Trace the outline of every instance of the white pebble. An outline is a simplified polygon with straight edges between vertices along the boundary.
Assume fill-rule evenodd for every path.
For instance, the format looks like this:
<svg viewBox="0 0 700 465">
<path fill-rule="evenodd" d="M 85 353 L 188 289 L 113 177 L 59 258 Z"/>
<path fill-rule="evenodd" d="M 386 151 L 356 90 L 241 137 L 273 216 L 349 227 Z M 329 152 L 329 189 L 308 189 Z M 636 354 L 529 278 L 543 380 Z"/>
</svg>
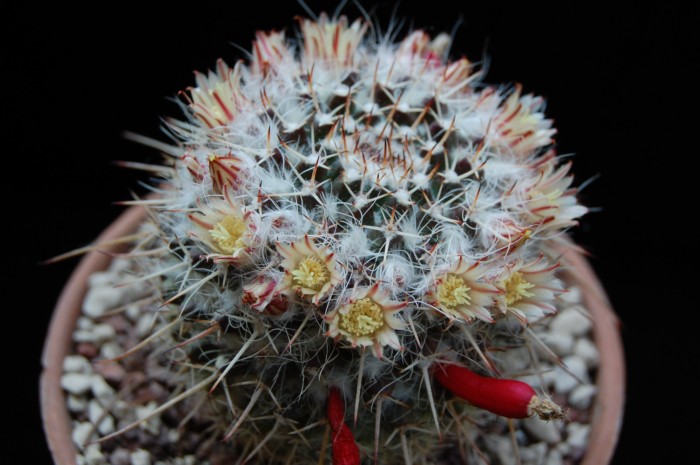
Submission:
<svg viewBox="0 0 700 465">
<path fill-rule="evenodd" d="M 107 465 L 108 463 L 104 455 L 101 450 L 99 445 L 95 444 L 90 444 L 92 445 L 87 446 L 84 453 L 85 461 L 86 465 Z"/>
<path fill-rule="evenodd" d="M 92 287 L 87 293 L 83 302 L 83 312 L 84 314 L 93 318 L 97 318 L 102 316 L 108 311 L 118 306 L 124 300 L 124 293 L 122 289 L 116 288 L 109 286 L 102 286 L 98 287 Z"/>
<path fill-rule="evenodd" d="M 138 449 L 131 453 L 131 461 L 132 465 L 151 465 L 151 459 L 150 454 L 146 451 L 142 449 Z"/>
<path fill-rule="evenodd" d="M 577 340 L 573 350 L 575 354 L 582 358 L 585 362 L 589 369 L 596 368 L 599 364 L 599 354 L 597 348 L 593 342 L 589 338 L 582 337 Z"/>
<path fill-rule="evenodd" d="M 115 391 L 102 377 L 96 376 L 92 385 L 92 390 L 93 394 L 98 400 L 103 407 L 107 408 L 111 404 L 115 397 Z"/>
<path fill-rule="evenodd" d="M 590 319 L 582 313 L 584 311 L 577 307 L 571 307 L 562 311 L 555 317 L 551 323 L 550 328 L 551 331 L 557 333 L 562 333 L 577 336 L 581 336 L 589 332 L 592 326 Z"/>
<path fill-rule="evenodd" d="M 571 447 L 579 449 L 585 448 L 588 442 L 588 438 L 590 430 L 590 426 L 580 423 L 574 422 L 567 425 L 567 434 L 568 432 L 567 442 Z"/>
<path fill-rule="evenodd" d="M 93 376 L 91 375 L 79 373 L 65 373 L 61 379 L 61 385 L 63 389 L 72 394 L 80 395 L 86 393 L 93 385 Z"/>
<path fill-rule="evenodd" d="M 96 340 L 100 341 L 104 341 L 113 339 L 116 335 L 114 327 L 108 324 L 99 324 L 94 326 L 93 330 Z"/>
<path fill-rule="evenodd" d="M 93 369 L 91 363 L 84 357 L 79 355 L 69 355 L 64 358 L 63 365 L 63 371 L 69 373 L 74 373 L 93 374 Z"/>
<path fill-rule="evenodd" d="M 140 428 L 147 431 L 155 436 L 159 433 L 161 425 L 161 420 L 160 416 L 155 415 L 147 421 L 140 424 Z M 135 408 L 137 417 L 141 419 L 147 416 L 157 409 L 158 405 L 156 401 L 152 401 L 147 404 L 143 406 L 138 406 Z"/>
<path fill-rule="evenodd" d="M 114 273 L 108 270 L 109 271 L 104 271 L 92 273 L 89 278 L 89 285 L 91 288 L 104 287 L 113 287 L 117 279 L 116 273 Z"/>
<path fill-rule="evenodd" d="M 585 383 L 589 383 L 589 379 L 585 362 L 578 356 L 573 355 L 566 357 L 562 360 L 568 369 L 566 372 L 562 367 L 556 367 L 555 372 L 554 387 L 556 392 L 562 394 L 566 394 L 579 385 L 581 380 Z"/>
<path fill-rule="evenodd" d="M 126 307 L 125 314 L 128 319 L 133 322 L 136 321 L 141 314 L 141 308 L 137 305 L 128 305 L 130 306 Z"/>
<path fill-rule="evenodd" d="M 538 418 L 531 418 L 524 421 L 523 424 L 524 428 L 533 436 L 540 441 L 544 441 L 550 444 L 555 444 L 561 441 L 561 435 L 559 431 L 558 424 L 552 421 L 547 422 Z"/>
<path fill-rule="evenodd" d="M 72 433 L 72 438 L 74 443 L 79 450 L 84 450 L 85 444 L 91 439 L 90 435 L 94 430 L 92 423 L 88 422 L 82 422 L 75 424 Z"/>
<path fill-rule="evenodd" d="M 562 357 L 573 354 L 574 349 L 574 338 L 569 334 L 561 332 L 555 332 L 554 331 L 545 333 L 539 335 L 543 343 L 558 356 Z M 540 351 L 543 355 L 547 355 L 540 347 Z"/>
<path fill-rule="evenodd" d="M 96 342 L 98 337 L 93 333 L 91 329 L 85 330 L 79 329 L 73 332 L 73 341 L 77 343 L 86 342 Z"/>
<path fill-rule="evenodd" d="M 121 400 L 116 400 L 112 405 L 110 410 L 119 420 L 123 419 L 129 416 L 132 412 L 132 406 L 128 402 Z"/>
<path fill-rule="evenodd" d="M 113 341 L 109 341 L 103 343 L 100 347 L 100 355 L 103 359 L 110 360 L 122 355 L 124 351 L 119 344 Z"/>
<path fill-rule="evenodd" d="M 521 446 L 519 452 L 520 452 L 521 460 L 523 464 L 542 464 L 546 455 L 548 448 L 546 443 L 540 442 L 526 447 Z"/>
<path fill-rule="evenodd" d="M 177 429 L 169 429 L 167 433 L 167 437 L 169 442 L 171 443 L 175 443 L 180 440 L 180 435 Z"/>
<path fill-rule="evenodd" d="M 70 393 L 67 397 L 67 406 L 70 412 L 79 413 L 84 411 L 87 407 L 87 399 L 83 396 L 77 396 Z"/>
<path fill-rule="evenodd" d="M 564 457 L 570 454 L 571 452 L 571 446 L 568 442 L 564 441 L 555 446 L 555 450 L 557 450 L 560 454 L 560 455 Z"/>
<path fill-rule="evenodd" d="M 114 420 L 96 400 L 90 400 L 88 407 L 88 417 L 91 423 L 97 426 L 98 432 L 102 435 L 107 435 L 115 431 Z"/>
<path fill-rule="evenodd" d="M 126 448 L 119 447 L 113 451 L 110 455 L 110 465 L 131 465 L 130 457 L 130 453 Z"/>
<path fill-rule="evenodd" d="M 82 316 L 78 319 L 78 320 L 76 325 L 77 329 L 87 330 L 91 329 L 94 325 L 94 323 L 92 319 Z"/>
<path fill-rule="evenodd" d="M 588 384 L 584 385 L 580 385 L 573 389 L 569 395 L 568 400 L 572 407 L 583 410 L 589 408 L 591 404 L 593 398 L 597 392 L 596 386 Z"/>
<path fill-rule="evenodd" d="M 497 436 L 489 435 L 484 438 L 486 446 L 491 452 L 495 454 L 502 465 L 516 465 L 515 456 L 513 452 L 513 447 L 510 438 L 506 436 Z"/>
<path fill-rule="evenodd" d="M 147 314 L 143 314 L 138 320 L 135 330 L 136 330 L 136 334 L 140 337 L 145 337 L 151 334 L 153 329 L 153 321 L 154 323 L 153 315 Z"/>
<path fill-rule="evenodd" d="M 549 453 L 544 463 L 544 465 L 563 465 L 563 459 L 562 455 L 560 451 L 556 449 L 552 449 Z"/>
</svg>

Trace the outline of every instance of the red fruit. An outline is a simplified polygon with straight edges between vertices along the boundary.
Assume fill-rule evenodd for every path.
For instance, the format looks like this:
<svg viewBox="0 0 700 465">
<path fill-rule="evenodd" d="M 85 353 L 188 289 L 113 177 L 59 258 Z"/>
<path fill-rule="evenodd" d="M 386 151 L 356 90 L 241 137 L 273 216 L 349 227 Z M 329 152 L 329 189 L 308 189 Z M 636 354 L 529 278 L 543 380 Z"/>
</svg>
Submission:
<svg viewBox="0 0 700 465">
<path fill-rule="evenodd" d="M 336 388 L 331 388 L 328 399 L 327 412 L 327 417 L 332 433 L 332 457 L 333 465 L 360 465 L 360 456 L 359 449 L 352 433 L 348 427 L 344 422 L 345 412 L 345 406 L 340 391 Z"/>
<path fill-rule="evenodd" d="M 432 369 L 433 377 L 444 387 L 457 396 L 484 410 L 509 418 L 526 418 L 536 414 L 545 419 L 563 418 L 564 414 L 558 406 L 547 400 L 540 400 L 533 388 L 526 383 L 517 380 L 489 378 L 477 374 L 466 368 L 454 364 L 438 363 Z"/>
</svg>

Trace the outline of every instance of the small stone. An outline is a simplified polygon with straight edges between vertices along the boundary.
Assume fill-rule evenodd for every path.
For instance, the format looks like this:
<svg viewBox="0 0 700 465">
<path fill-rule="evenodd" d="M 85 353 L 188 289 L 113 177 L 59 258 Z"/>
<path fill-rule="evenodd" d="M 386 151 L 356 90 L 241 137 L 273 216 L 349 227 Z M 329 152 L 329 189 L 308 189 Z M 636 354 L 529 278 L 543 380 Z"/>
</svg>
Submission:
<svg viewBox="0 0 700 465">
<path fill-rule="evenodd" d="M 589 408 L 594 397 L 597 392 L 597 388 L 593 385 L 587 384 L 578 386 L 572 390 L 570 394 L 568 399 L 571 406 L 577 409 L 584 410 Z"/>
<path fill-rule="evenodd" d="M 119 356 L 124 352 L 119 344 L 113 341 L 109 341 L 103 343 L 100 348 L 100 355 L 103 359 L 108 360 L 114 359 Z"/>
<path fill-rule="evenodd" d="M 95 380 L 92 384 L 92 390 L 93 394 L 98 400 L 103 407 L 108 408 L 114 399 L 116 394 L 114 390 L 103 378 L 99 376 L 94 376 Z"/>
<path fill-rule="evenodd" d="M 531 418 L 524 421 L 523 425 L 526 431 L 539 441 L 544 441 L 550 444 L 555 444 L 561 441 L 561 436 L 557 423 L 553 421 L 545 421 L 538 418 Z"/>
<path fill-rule="evenodd" d="M 572 355 L 564 358 L 562 361 L 568 369 L 568 372 L 561 367 L 557 366 L 555 370 L 554 388 L 557 393 L 562 394 L 566 394 L 579 385 L 581 381 L 585 383 L 589 382 L 586 364 L 580 357 Z"/>
<path fill-rule="evenodd" d="M 85 411 L 88 404 L 86 398 L 83 396 L 77 396 L 70 393 L 67 397 L 67 406 L 70 412 L 76 413 L 80 413 Z"/>
<path fill-rule="evenodd" d="M 72 438 L 74 443 L 79 450 L 82 451 L 85 449 L 85 445 L 91 438 L 90 434 L 94 432 L 94 428 L 91 422 L 78 422 L 74 427 L 72 433 Z"/>
<path fill-rule="evenodd" d="M 498 459 L 502 465 L 516 465 L 515 456 L 513 452 L 511 441 L 509 437 L 488 435 L 484 439 L 486 446 Z"/>
<path fill-rule="evenodd" d="M 113 404 L 111 408 L 112 413 L 120 420 L 128 417 L 131 412 L 132 414 L 132 406 L 127 402 L 123 400 L 116 400 Z"/>
<path fill-rule="evenodd" d="M 550 332 L 541 334 L 540 337 L 543 343 L 558 356 L 562 357 L 573 354 L 574 348 L 574 339 L 570 334 L 552 331 Z M 546 355 L 541 347 L 539 347 L 539 351 Z"/>
<path fill-rule="evenodd" d="M 567 434 L 568 432 L 567 443 L 573 448 L 578 449 L 582 449 L 586 447 L 588 443 L 588 438 L 590 430 L 590 426 L 583 424 L 574 422 L 567 425 Z"/>
<path fill-rule="evenodd" d="M 542 464 L 546 455 L 548 448 L 547 444 L 540 442 L 526 447 L 520 447 L 520 451 L 521 461 L 524 464 Z"/>
<path fill-rule="evenodd" d="M 69 373 L 76 373 L 91 374 L 93 370 L 91 364 L 85 357 L 78 355 L 69 355 L 64 358 L 63 363 L 63 371 Z"/>
<path fill-rule="evenodd" d="M 558 314 L 551 323 L 550 330 L 555 333 L 562 333 L 574 336 L 581 336 L 589 332 L 592 326 L 590 319 L 585 315 L 584 310 L 577 307 L 569 307 Z"/>
<path fill-rule="evenodd" d="M 571 451 L 571 446 L 568 442 L 564 441 L 555 446 L 555 450 L 559 452 L 562 457 L 565 457 L 569 455 Z"/>
<path fill-rule="evenodd" d="M 546 461 L 545 459 L 544 465 L 563 465 L 563 459 L 562 455 L 560 451 L 556 449 L 552 449 L 547 456 Z"/>
<path fill-rule="evenodd" d="M 588 368 L 590 369 L 598 367 L 599 363 L 599 353 L 596 346 L 590 339 L 584 337 L 580 337 L 576 342 L 574 346 L 573 352 L 584 360 Z"/>
<path fill-rule="evenodd" d="M 110 458 L 110 465 L 131 465 L 130 452 L 126 449 L 120 447 L 116 449 L 111 453 Z"/>
<path fill-rule="evenodd" d="M 97 425 L 98 432 L 102 435 L 106 435 L 115 431 L 114 419 L 106 411 L 96 400 L 90 400 L 88 407 L 88 419 L 95 425 Z"/>
<path fill-rule="evenodd" d="M 128 305 L 130 306 L 126 307 L 125 314 L 127 318 L 133 322 L 137 321 L 140 316 L 142 312 L 140 307 L 137 305 Z"/>
<path fill-rule="evenodd" d="M 176 443 L 180 438 L 180 436 L 179 432 L 175 429 L 172 429 L 168 430 L 167 435 L 168 442 L 172 443 Z"/>
<path fill-rule="evenodd" d="M 94 324 L 93 320 L 84 316 L 82 316 L 77 320 L 76 327 L 78 329 L 87 330 L 91 329 L 94 325 Z"/>
<path fill-rule="evenodd" d="M 93 333 L 91 329 L 86 330 L 82 329 L 78 329 L 73 332 L 73 341 L 77 343 L 93 343 L 97 342 L 97 336 Z"/>
<path fill-rule="evenodd" d="M 124 292 L 122 289 L 113 287 L 113 285 L 103 285 L 95 286 L 91 278 L 91 286 L 88 291 L 83 302 L 83 313 L 88 316 L 94 318 L 98 318 L 102 316 L 108 311 L 118 306 L 124 297 Z"/>
<path fill-rule="evenodd" d="M 152 315 L 147 314 L 143 314 L 138 320 L 136 327 L 136 334 L 142 338 L 147 336 L 152 333 L 154 320 Z"/>
<path fill-rule="evenodd" d="M 159 416 L 155 415 L 145 422 L 140 423 L 140 428 L 154 435 L 160 434 L 159 433 L 161 425 L 161 420 Z M 152 401 L 143 406 L 137 406 L 135 409 L 137 418 L 144 418 L 150 414 L 157 409 L 159 403 Z"/>
<path fill-rule="evenodd" d="M 77 454 L 76 457 L 76 465 L 86 465 L 86 461 L 84 456 L 81 454 Z"/>
<path fill-rule="evenodd" d="M 126 375 L 126 371 L 122 366 L 117 363 L 111 362 L 106 362 L 104 363 L 97 363 L 95 366 L 95 371 L 106 380 L 110 382 L 118 384 L 123 380 Z"/>
<path fill-rule="evenodd" d="M 98 350 L 96 345 L 90 342 L 81 342 L 76 345 L 76 353 L 88 359 L 92 359 L 96 357 L 98 353 Z"/>
<path fill-rule="evenodd" d="M 142 449 L 138 449 L 131 453 L 131 461 L 132 465 L 151 465 L 151 459 L 150 454 L 146 451 Z"/>
<path fill-rule="evenodd" d="M 84 454 L 85 460 L 86 465 L 107 465 L 108 463 L 98 444 L 91 444 L 86 447 Z"/>
<path fill-rule="evenodd" d="M 117 279 L 116 274 L 110 270 L 106 270 L 108 271 L 95 272 L 90 275 L 89 280 L 89 285 L 91 288 L 106 287 L 113 287 Z M 111 265 L 115 263 L 114 259 L 111 264 Z"/>
<path fill-rule="evenodd" d="M 72 394 L 79 395 L 86 393 L 93 385 L 93 376 L 91 375 L 80 373 L 65 373 L 61 379 L 61 385 L 63 389 Z"/>
<path fill-rule="evenodd" d="M 115 328 L 108 324 L 99 324 L 94 326 L 93 332 L 98 341 L 106 341 L 114 339 L 116 337 L 116 333 Z"/>
</svg>

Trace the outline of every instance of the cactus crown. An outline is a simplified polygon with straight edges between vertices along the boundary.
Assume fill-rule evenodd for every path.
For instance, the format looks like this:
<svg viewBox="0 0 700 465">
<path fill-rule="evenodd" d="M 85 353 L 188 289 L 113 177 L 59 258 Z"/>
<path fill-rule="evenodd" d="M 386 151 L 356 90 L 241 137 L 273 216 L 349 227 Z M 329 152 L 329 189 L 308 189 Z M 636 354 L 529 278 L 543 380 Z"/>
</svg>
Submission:
<svg viewBox="0 0 700 465">
<path fill-rule="evenodd" d="M 428 367 L 436 360 L 448 359 L 485 372 L 484 349 L 522 344 L 523 327 L 556 310 L 556 297 L 564 288 L 555 274 L 558 263 L 550 245 L 587 210 L 577 203 L 568 164 L 561 161 L 552 149 L 553 123 L 543 115 L 543 99 L 521 93 L 521 87 L 494 87 L 482 84 L 479 68 L 465 58 L 448 61 L 449 36 L 414 32 L 399 42 L 369 36 L 367 23 L 322 15 L 316 21 L 300 19 L 300 40 L 291 40 L 282 32 L 258 32 L 249 59 L 230 68 L 221 60 L 214 71 L 196 75 L 196 85 L 182 95 L 187 120 L 168 123 L 167 129 L 177 141 L 155 200 L 148 200 L 152 213 L 151 239 L 136 246 L 161 252 L 133 254 L 163 300 L 179 310 L 172 313 L 190 363 L 208 377 L 213 371 L 223 433 L 239 448 L 257 453 L 262 464 L 285 460 L 290 449 L 304 457 L 321 446 L 328 389 L 338 388 L 355 420 L 354 434 L 361 449 L 371 451 L 382 436 L 382 460 L 392 463 L 410 447 L 413 458 L 431 455 L 438 433 L 458 435 L 453 406 L 430 385 Z"/>
</svg>

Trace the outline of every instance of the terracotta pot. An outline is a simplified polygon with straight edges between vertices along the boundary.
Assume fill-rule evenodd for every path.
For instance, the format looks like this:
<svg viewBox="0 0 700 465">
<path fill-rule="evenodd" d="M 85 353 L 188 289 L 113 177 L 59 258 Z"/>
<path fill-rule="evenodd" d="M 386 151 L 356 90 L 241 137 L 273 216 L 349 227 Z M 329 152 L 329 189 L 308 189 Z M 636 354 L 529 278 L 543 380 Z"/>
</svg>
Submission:
<svg viewBox="0 0 700 465">
<path fill-rule="evenodd" d="M 594 336 L 600 355 L 600 363 L 597 380 L 598 392 L 594 408 L 592 427 L 588 449 L 581 465 L 604 465 L 611 460 L 618 437 L 622 419 L 625 387 L 625 375 L 623 351 L 618 328 L 618 320 L 611 307 L 603 289 L 585 258 L 571 248 L 562 248 L 563 260 L 567 266 L 571 279 L 579 285 L 582 291 L 585 305 L 592 314 L 594 326 Z M 42 359 L 43 369 L 40 381 L 40 391 L 43 423 L 49 446 L 56 465 L 76 465 L 76 450 L 71 437 L 71 423 L 64 393 L 61 387 L 62 366 L 64 358 L 71 353 L 73 330 L 81 313 L 82 302 L 88 288 L 88 278 L 92 273 L 108 268 L 111 256 L 102 252 L 119 250 L 119 246 L 106 246 L 85 256 L 71 276 L 59 299 L 51 321 Z M 105 242 L 133 231 L 146 215 L 145 208 L 133 207 L 126 211 L 98 238 L 97 242 Z"/>
</svg>

